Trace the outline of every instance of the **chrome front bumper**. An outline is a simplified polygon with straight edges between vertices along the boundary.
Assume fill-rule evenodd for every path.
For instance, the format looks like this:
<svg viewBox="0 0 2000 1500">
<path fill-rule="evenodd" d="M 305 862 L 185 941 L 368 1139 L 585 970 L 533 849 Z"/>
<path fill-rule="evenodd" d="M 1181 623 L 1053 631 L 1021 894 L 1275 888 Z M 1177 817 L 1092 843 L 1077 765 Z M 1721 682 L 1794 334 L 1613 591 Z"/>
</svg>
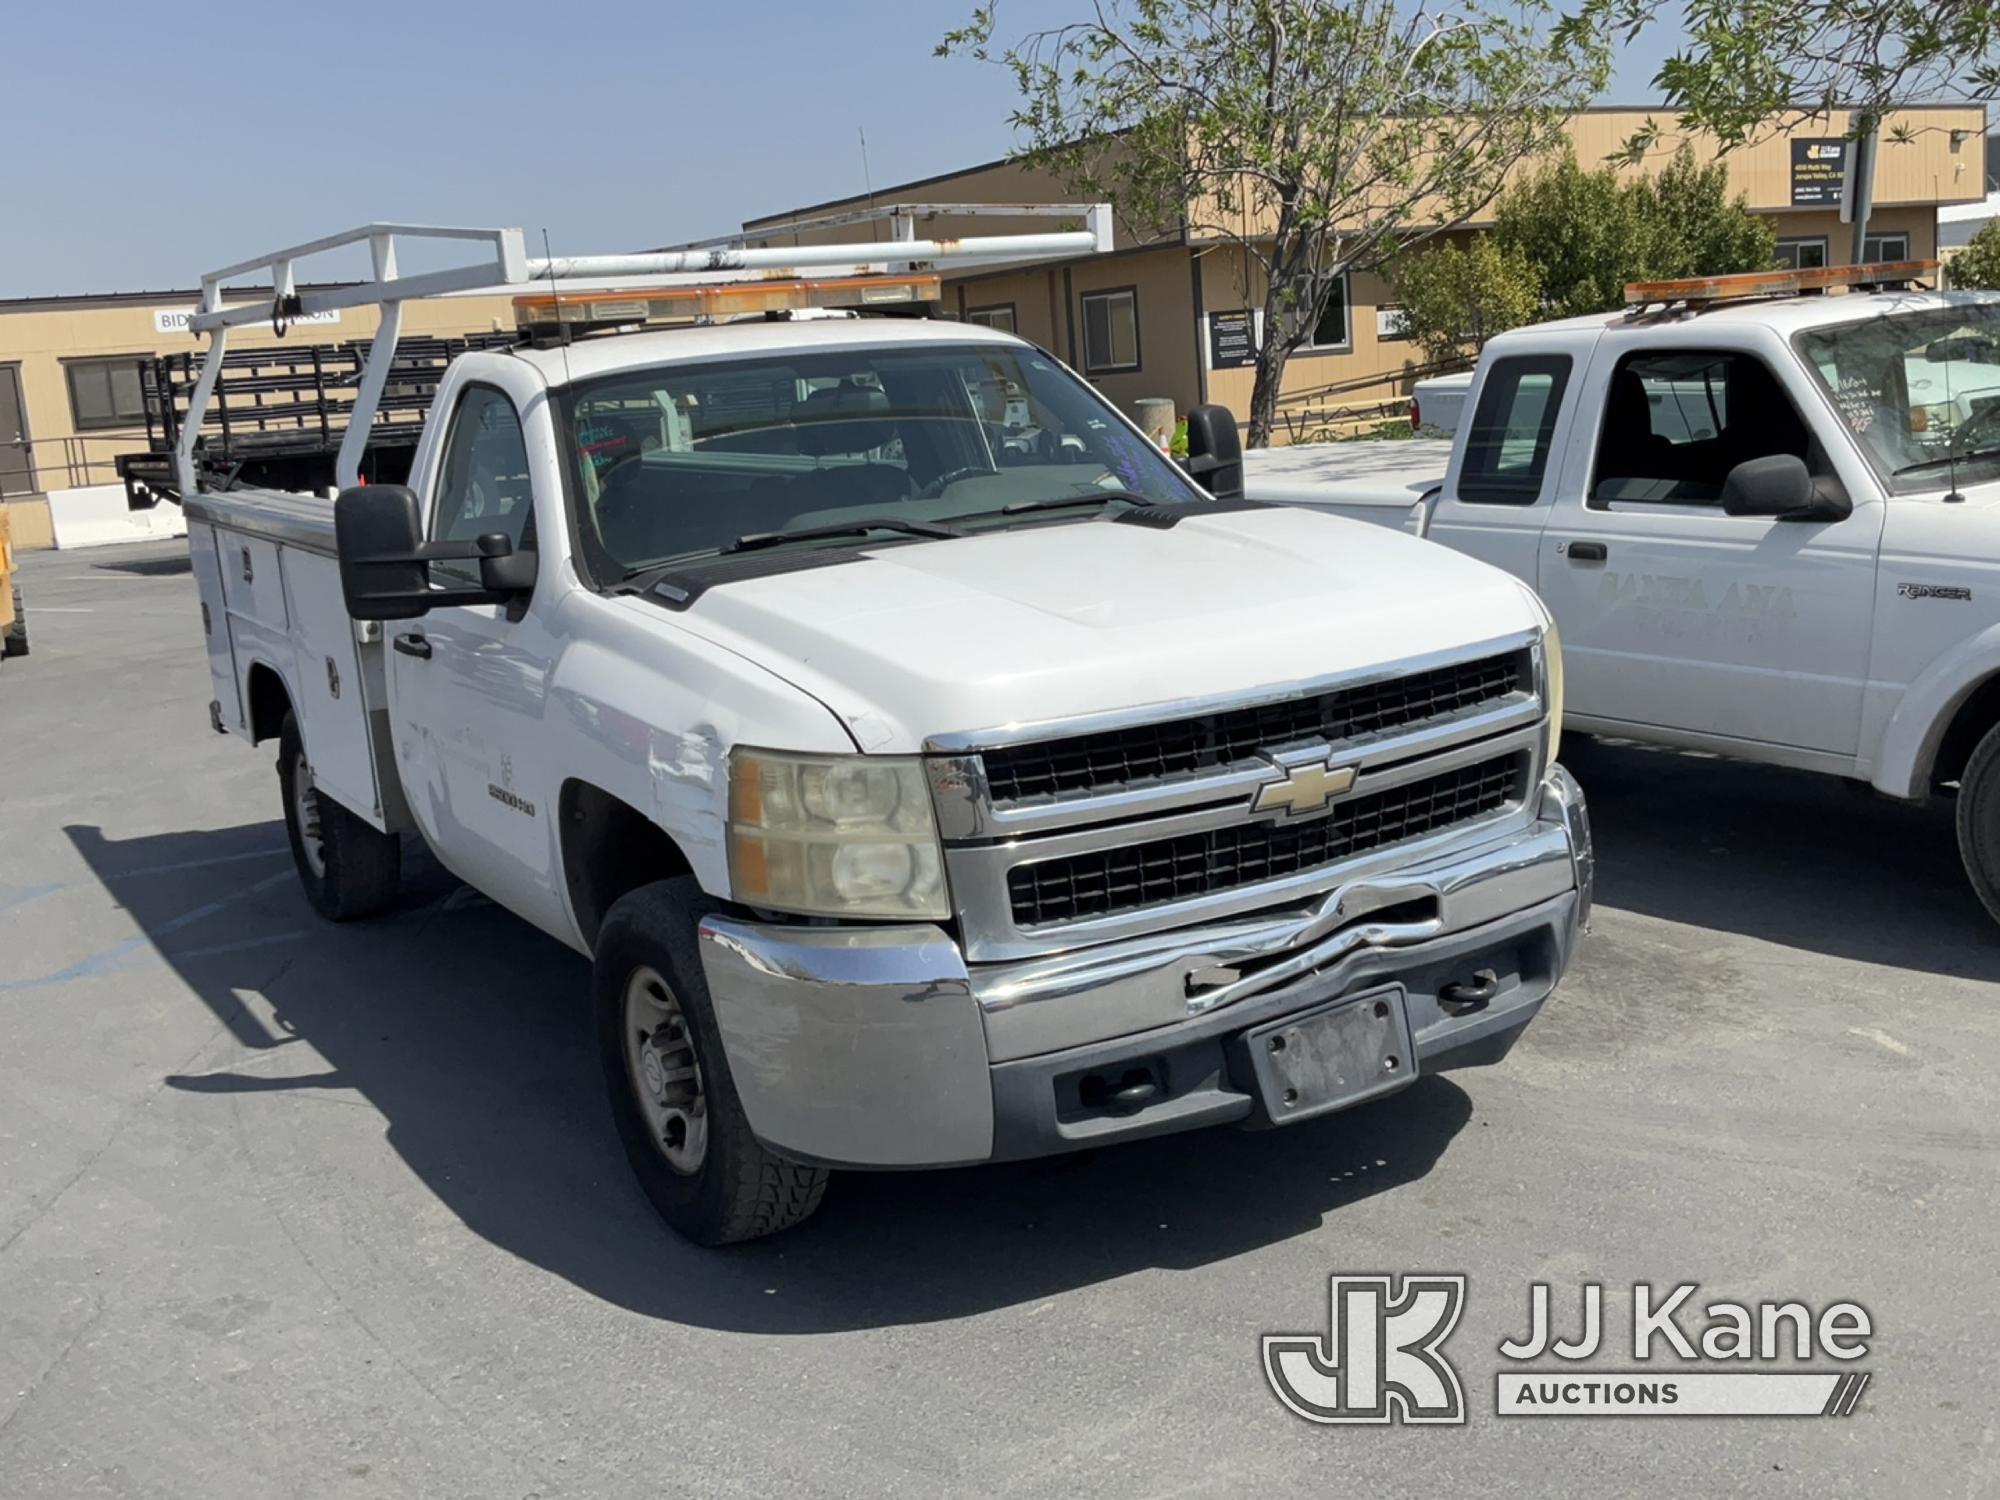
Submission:
<svg viewBox="0 0 2000 1500">
<path fill-rule="evenodd" d="M 1403 984 L 1422 1071 L 1498 1060 L 1566 971 L 1590 908 L 1595 868 L 1585 800 L 1569 773 L 1554 765 L 1541 784 L 1534 822 L 1490 841 L 1328 887 L 1289 909 L 1009 964 L 967 965 L 956 941 L 939 926 L 778 926 L 712 915 L 700 925 L 700 950 L 730 1070 L 753 1131 L 772 1150 L 802 1160 L 849 1166 L 921 1168 L 1041 1154 L 1231 1120 L 1255 1123 L 1259 1109 L 1230 1045 L 1245 1028 L 1385 983 Z M 1137 1067 L 1160 1081 L 1152 1100 L 1135 1109 L 1093 1105 L 1093 1090 Z M 1485 969 L 1494 974 L 1491 999 L 1464 1008 L 1439 996 Z"/>
</svg>

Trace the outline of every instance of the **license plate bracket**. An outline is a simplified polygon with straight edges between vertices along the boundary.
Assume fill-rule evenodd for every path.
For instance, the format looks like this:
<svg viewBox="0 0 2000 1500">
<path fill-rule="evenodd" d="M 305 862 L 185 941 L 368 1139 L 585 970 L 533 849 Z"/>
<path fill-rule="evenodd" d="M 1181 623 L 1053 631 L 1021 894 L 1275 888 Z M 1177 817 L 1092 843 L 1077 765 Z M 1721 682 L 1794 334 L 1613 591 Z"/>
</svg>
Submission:
<svg viewBox="0 0 2000 1500">
<path fill-rule="evenodd" d="M 1403 986 L 1391 985 L 1333 1002 L 1247 1031 L 1243 1036 L 1267 1116 L 1273 1123 L 1286 1124 L 1350 1107 L 1408 1086 L 1418 1073 Z"/>
</svg>

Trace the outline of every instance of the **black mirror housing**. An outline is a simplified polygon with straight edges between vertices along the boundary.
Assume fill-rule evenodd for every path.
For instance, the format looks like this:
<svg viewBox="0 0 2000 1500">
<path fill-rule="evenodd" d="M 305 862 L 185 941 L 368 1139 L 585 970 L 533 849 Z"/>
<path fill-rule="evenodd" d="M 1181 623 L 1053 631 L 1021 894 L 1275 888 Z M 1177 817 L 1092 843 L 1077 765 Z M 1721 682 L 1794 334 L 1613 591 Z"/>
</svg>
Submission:
<svg viewBox="0 0 2000 1500">
<path fill-rule="evenodd" d="M 1759 516 L 1790 521 L 1837 521 L 1851 513 L 1851 504 L 1835 485 L 1823 485 L 1815 480 L 1804 460 L 1792 454 L 1776 454 L 1744 461 L 1732 468 L 1726 476 L 1720 498 L 1723 511 L 1732 516 Z"/>
<path fill-rule="evenodd" d="M 418 618 L 439 606 L 488 603 L 517 604 L 534 587 L 538 558 L 534 551 L 517 551 L 507 533 L 486 533 L 471 541 L 423 542 L 420 508 L 413 490 L 399 485 L 359 486 L 342 492 L 335 502 L 335 534 L 344 600 L 351 619 L 379 621 Z M 482 587 L 474 589 L 438 589 L 430 584 L 429 563 L 442 560 L 477 560 Z"/>
<path fill-rule="evenodd" d="M 531 591 L 535 584 L 538 567 L 538 554 L 532 550 L 513 550 L 511 539 L 500 533 L 478 538 L 482 546 L 498 540 L 505 548 L 484 552 L 478 561 L 482 587 L 501 596 L 511 597 Z"/>
<path fill-rule="evenodd" d="M 1194 408 L 1187 416 L 1188 472 L 1218 500 L 1243 499 L 1245 488 L 1242 443 L 1235 418 L 1227 406 L 1206 404 Z"/>
<path fill-rule="evenodd" d="M 335 501 L 335 532 L 344 600 L 350 617 L 359 620 L 396 620 L 422 617 L 431 606 L 428 570 L 423 554 L 420 511 L 415 492 L 403 485 L 367 485 L 344 490 Z"/>
</svg>

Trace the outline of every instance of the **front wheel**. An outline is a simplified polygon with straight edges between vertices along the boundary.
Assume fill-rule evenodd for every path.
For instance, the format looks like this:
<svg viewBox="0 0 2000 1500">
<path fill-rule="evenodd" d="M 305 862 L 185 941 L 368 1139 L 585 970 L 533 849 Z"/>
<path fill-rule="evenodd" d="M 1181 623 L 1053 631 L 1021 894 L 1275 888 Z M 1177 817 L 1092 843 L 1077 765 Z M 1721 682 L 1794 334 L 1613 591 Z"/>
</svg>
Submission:
<svg viewBox="0 0 2000 1500">
<path fill-rule="evenodd" d="M 1989 731 L 1973 751 L 1961 779 L 1956 811 L 1958 840 L 1962 861 L 1975 891 L 1993 919 L 2000 922 L 2000 725 Z"/>
<path fill-rule="evenodd" d="M 751 1131 L 727 1065 L 699 957 L 697 925 L 712 905 L 691 878 L 683 877 L 640 887 L 612 905 L 598 938 L 593 978 L 601 1059 L 614 1120 L 633 1171 L 655 1209 L 681 1236 L 713 1247 L 769 1235 L 803 1221 L 819 1207 L 827 1180 L 826 1170 L 794 1163 L 766 1151 Z"/>
<path fill-rule="evenodd" d="M 400 840 L 376 829 L 331 798 L 318 792 L 295 715 L 287 712 L 281 729 L 278 767 L 288 837 L 300 881 L 313 908 L 330 921 L 344 921 L 375 914 L 392 905 L 400 887 Z"/>
</svg>

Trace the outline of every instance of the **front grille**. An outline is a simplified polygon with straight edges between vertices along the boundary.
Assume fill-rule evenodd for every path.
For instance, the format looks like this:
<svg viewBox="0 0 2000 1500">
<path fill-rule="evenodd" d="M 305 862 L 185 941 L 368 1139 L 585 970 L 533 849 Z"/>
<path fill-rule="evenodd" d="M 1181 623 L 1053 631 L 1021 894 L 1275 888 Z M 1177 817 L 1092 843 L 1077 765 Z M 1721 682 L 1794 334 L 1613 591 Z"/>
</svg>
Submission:
<svg viewBox="0 0 2000 1500">
<path fill-rule="evenodd" d="M 1373 850 L 1449 829 L 1497 811 L 1524 795 L 1530 756 L 1514 753 L 1336 803 L 1327 815 L 1308 819 L 1269 821 L 1205 831 L 1017 866 L 1007 876 L 1014 920 L 1020 928 L 1109 916 L 1230 890 L 1307 871 Z"/>
<path fill-rule="evenodd" d="M 1416 726 L 1496 703 L 1511 693 L 1533 689 L 1532 655 L 1521 650 L 1290 700 L 986 752 L 983 757 L 990 796 L 997 806 L 1017 805 L 1119 790 L 1183 775 L 1254 763 L 1259 752 L 1297 743 L 1324 740 L 1332 744 Z"/>
</svg>

